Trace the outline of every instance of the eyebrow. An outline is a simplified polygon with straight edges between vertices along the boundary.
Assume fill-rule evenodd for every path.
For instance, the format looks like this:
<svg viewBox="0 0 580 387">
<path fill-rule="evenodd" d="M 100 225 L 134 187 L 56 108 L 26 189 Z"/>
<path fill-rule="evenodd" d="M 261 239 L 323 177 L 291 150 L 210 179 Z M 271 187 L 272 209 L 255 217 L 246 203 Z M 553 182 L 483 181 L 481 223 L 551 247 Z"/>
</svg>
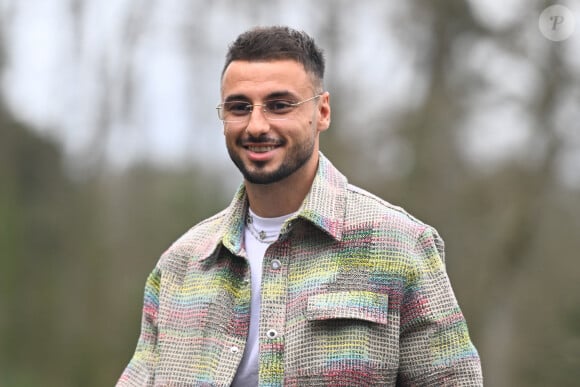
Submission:
<svg viewBox="0 0 580 387">
<path fill-rule="evenodd" d="M 289 91 L 283 90 L 285 91 L 279 91 L 273 92 L 267 95 L 264 99 L 265 101 L 274 99 L 279 98 L 287 98 L 298 99 L 298 97 L 293 93 Z M 250 99 L 246 95 L 242 94 L 234 94 L 226 97 L 224 102 L 239 101 L 246 101 L 250 102 Z"/>
</svg>

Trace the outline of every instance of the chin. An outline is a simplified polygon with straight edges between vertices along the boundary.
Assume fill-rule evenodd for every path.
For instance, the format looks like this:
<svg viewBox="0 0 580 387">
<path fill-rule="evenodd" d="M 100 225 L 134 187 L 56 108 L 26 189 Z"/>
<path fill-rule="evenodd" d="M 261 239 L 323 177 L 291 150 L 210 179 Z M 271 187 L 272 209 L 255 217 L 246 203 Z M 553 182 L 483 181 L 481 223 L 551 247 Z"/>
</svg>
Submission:
<svg viewBox="0 0 580 387">
<path fill-rule="evenodd" d="M 281 176 L 276 173 L 251 173 L 247 172 L 243 173 L 245 180 L 252 184 L 263 185 L 272 184 L 281 181 L 288 176 Z"/>
</svg>

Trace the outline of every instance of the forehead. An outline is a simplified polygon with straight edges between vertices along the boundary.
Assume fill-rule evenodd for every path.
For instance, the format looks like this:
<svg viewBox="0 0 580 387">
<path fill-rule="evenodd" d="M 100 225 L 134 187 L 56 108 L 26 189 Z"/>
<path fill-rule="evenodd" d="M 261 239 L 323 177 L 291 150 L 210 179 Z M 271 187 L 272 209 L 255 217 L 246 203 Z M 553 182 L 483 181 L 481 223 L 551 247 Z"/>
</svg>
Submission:
<svg viewBox="0 0 580 387">
<path fill-rule="evenodd" d="M 273 61 L 232 61 L 226 69 L 222 78 L 222 88 L 221 86 L 222 99 L 230 95 L 244 95 L 250 98 L 261 98 L 269 94 L 283 91 L 299 95 L 313 88 L 313 83 L 311 78 L 301 63 L 291 60 L 277 60 Z"/>
</svg>

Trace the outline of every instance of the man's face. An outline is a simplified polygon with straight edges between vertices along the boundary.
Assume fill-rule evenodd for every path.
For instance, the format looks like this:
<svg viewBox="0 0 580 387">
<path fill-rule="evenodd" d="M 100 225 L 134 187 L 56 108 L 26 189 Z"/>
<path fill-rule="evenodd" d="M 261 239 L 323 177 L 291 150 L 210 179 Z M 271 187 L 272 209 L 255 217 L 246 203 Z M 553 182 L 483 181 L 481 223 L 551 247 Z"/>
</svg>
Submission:
<svg viewBox="0 0 580 387">
<path fill-rule="evenodd" d="M 248 182 L 256 184 L 268 184 L 280 181 L 303 169 L 308 165 L 317 162 L 317 158 L 311 156 L 319 151 L 319 133 L 328 128 L 330 120 L 329 93 L 324 93 L 319 97 L 303 103 L 293 109 L 292 113 L 284 120 L 272 120 L 265 116 L 261 106 L 256 106 L 246 122 L 236 123 L 224 122 L 224 134 L 229 155 Z M 308 74 L 300 63 L 290 60 L 262 62 L 232 61 L 225 72 L 222 81 L 222 102 L 241 101 L 256 105 L 274 99 L 295 103 L 314 97 L 317 93 Z"/>
</svg>

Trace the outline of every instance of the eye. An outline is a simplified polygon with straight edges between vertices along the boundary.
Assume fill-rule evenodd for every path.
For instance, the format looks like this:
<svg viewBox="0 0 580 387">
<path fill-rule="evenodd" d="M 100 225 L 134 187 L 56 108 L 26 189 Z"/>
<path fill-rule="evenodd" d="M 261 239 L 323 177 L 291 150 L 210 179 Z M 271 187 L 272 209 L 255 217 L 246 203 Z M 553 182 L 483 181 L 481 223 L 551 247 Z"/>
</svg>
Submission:
<svg viewBox="0 0 580 387">
<path fill-rule="evenodd" d="M 252 108 L 252 105 L 247 102 L 241 101 L 230 101 L 232 102 L 227 102 L 223 104 L 224 108 L 224 111 L 229 114 L 236 115 L 246 115 L 251 112 Z"/>
<path fill-rule="evenodd" d="M 266 101 L 264 104 L 267 110 L 272 113 L 277 114 L 284 114 L 289 112 L 294 108 L 294 104 L 292 102 L 285 100 L 269 100 L 271 101 Z"/>
</svg>

